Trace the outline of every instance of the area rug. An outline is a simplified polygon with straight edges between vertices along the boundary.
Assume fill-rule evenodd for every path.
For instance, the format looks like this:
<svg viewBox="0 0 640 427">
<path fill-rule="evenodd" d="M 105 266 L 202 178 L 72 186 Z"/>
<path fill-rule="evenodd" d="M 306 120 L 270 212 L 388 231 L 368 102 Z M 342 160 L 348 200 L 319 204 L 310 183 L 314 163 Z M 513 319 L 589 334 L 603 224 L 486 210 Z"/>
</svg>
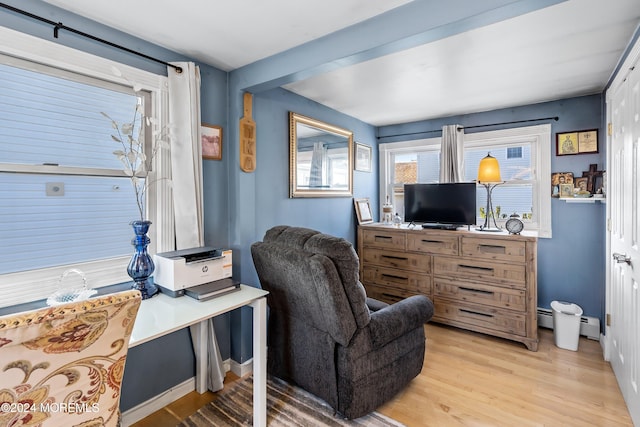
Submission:
<svg viewBox="0 0 640 427">
<path fill-rule="evenodd" d="M 277 378 L 269 376 L 267 382 L 267 425 L 271 427 L 288 426 L 369 426 L 374 427 L 381 426 L 389 426 L 396 427 L 404 425 L 376 412 L 354 420 L 346 420 L 334 415 L 333 409 L 322 400 L 299 388 L 291 385 Z M 223 390 L 217 399 L 202 408 L 178 425 L 181 427 L 196 427 L 251 426 L 253 417 L 253 385 L 251 376 L 233 383 L 228 390 Z"/>
</svg>

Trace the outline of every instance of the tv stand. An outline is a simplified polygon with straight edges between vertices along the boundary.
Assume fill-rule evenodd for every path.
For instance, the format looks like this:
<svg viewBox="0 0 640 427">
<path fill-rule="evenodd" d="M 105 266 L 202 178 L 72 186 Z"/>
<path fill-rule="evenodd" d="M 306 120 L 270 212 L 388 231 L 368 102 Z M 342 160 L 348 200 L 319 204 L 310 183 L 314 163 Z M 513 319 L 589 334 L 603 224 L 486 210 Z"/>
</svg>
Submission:
<svg viewBox="0 0 640 427">
<path fill-rule="evenodd" d="M 422 226 L 423 229 L 429 229 L 448 230 L 457 230 L 458 226 L 454 224 L 433 223 L 423 223 Z"/>
</svg>

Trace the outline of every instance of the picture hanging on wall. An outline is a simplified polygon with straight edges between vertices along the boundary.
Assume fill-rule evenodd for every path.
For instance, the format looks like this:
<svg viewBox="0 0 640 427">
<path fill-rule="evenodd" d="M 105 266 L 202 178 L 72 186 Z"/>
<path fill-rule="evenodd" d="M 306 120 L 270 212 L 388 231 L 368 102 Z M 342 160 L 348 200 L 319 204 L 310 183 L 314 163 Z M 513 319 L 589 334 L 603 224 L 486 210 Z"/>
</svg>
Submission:
<svg viewBox="0 0 640 427">
<path fill-rule="evenodd" d="M 355 142 L 355 155 L 354 157 L 355 161 L 355 165 L 354 169 L 357 171 L 371 172 L 372 168 L 372 147 L 358 142 Z"/>
<path fill-rule="evenodd" d="M 557 152 L 557 156 L 598 153 L 598 129 L 592 129 L 588 130 L 560 133 L 556 133 Z"/>
<path fill-rule="evenodd" d="M 205 124 L 203 123 L 201 127 L 202 155 L 203 159 L 212 160 L 222 160 L 222 127 L 218 126 Z"/>
</svg>

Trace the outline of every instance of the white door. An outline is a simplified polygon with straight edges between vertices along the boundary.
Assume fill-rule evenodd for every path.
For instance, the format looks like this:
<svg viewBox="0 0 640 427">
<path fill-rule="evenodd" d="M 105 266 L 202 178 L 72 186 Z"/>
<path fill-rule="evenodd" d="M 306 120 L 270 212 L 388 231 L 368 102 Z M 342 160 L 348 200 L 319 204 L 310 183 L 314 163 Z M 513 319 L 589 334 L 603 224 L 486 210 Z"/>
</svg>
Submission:
<svg viewBox="0 0 640 427">
<path fill-rule="evenodd" d="M 624 82 L 614 88 L 614 94 L 608 101 L 609 121 L 612 125 L 611 145 L 608 154 L 607 174 L 609 182 L 609 191 L 608 198 L 610 221 L 609 233 L 610 257 L 609 279 L 607 289 L 607 311 L 611 317 L 606 333 L 610 346 L 609 358 L 635 425 L 640 426 L 640 289 L 640 76 L 640 71 L 637 67 L 627 75 Z"/>
</svg>

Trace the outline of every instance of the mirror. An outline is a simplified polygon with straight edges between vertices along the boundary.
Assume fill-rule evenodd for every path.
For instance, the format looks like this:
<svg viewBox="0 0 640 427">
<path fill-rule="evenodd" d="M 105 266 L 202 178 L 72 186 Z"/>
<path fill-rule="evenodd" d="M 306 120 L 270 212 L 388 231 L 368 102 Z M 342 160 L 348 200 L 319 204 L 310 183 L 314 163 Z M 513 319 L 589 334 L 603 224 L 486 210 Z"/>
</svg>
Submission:
<svg viewBox="0 0 640 427">
<path fill-rule="evenodd" d="M 353 180 L 352 161 L 353 132 L 295 113 L 290 112 L 290 198 L 303 197 L 327 197 L 352 196 L 352 184 Z"/>
</svg>

